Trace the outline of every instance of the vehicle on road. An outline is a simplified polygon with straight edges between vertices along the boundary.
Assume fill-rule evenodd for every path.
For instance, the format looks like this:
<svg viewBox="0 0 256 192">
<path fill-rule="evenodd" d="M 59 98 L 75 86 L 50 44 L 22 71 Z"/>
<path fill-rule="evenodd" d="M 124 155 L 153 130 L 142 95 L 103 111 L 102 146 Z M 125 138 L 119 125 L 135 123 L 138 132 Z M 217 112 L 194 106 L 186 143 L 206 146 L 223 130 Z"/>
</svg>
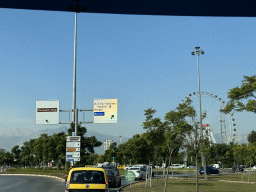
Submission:
<svg viewBox="0 0 256 192">
<path fill-rule="evenodd" d="M 244 171 L 244 167 L 243 169 L 242 167 L 238 165 L 239 166 L 235 165 L 232 167 L 233 172 L 240 171 Z"/>
<path fill-rule="evenodd" d="M 211 166 L 206 166 L 206 171 L 207 175 L 214 174 L 219 174 L 219 170 Z M 204 169 L 202 166 L 199 171 L 199 173 L 200 175 L 204 174 Z"/>
<path fill-rule="evenodd" d="M 105 165 L 103 164 L 105 163 L 98 163 L 93 167 L 98 167 L 99 168 Z"/>
<path fill-rule="evenodd" d="M 196 165 L 191 165 L 187 168 L 196 168 Z"/>
<path fill-rule="evenodd" d="M 255 164 L 252 168 L 253 171 L 256 171 L 256 166 Z"/>
<path fill-rule="evenodd" d="M 122 171 L 125 167 L 123 164 L 122 166 L 120 165 L 116 167 L 118 168 L 116 169 L 120 169 L 119 170 L 121 169 Z"/>
<path fill-rule="evenodd" d="M 109 169 L 105 169 L 106 172 L 108 177 L 108 183 L 110 188 L 113 187 L 113 188 L 120 187 L 121 187 L 121 177 L 119 173 L 114 171 L 115 170 Z"/>
<path fill-rule="evenodd" d="M 213 165 L 209 165 L 217 169 L 219 169 L 219 164 L 211 164 Z"/>
<path fill-rule="evenodd" d="M 185 165 L 183 164 L 171 164 L 173 165 L 169 167 L 171 168 L 185 168 Z"/>
<path fill-rule="evenodd" d="M 119 174 L 119 170 L 115 167 L 111 166 L 102 166 L 103 169 L 111 169 Z"/>
<path fill-rule="evenodd" d="M 132 167 L 127 171 L 131 171 L 135 173 L 135 179 L 141 179 L 146 178 L 146 170 L 142 167 Z"/>
<path fill-rule="evenodd" d="M 126 167 L 124 167 L 124 170 L 127 170 L 131 168 L 132 167 L 134 166 L 130 165 Z"/>
<path fill-rule="evenodd" d="M 65 192 L 79 191 L 83 191 L 87 190 L 94 191 L 105 192 L 109 190 L 108 183 L 108 176 L 106 172 L 103 168 L 85 167 L 78 167 L 70 170 L 68 177 L 65 181 L 66 185 L 66 189 Z"/>
<path fill-rule="evenodd" d="M 134 167 L 142 167 L 147 171 L 147 169 L 148 165 L 144 164 L 136 164 L 138 165 L 134 165 Z M 154 177 L 154 171 L 152 168 L 152 177 Z M 151 173 L 151 169 L 149 170 L 148 171 L 150 171 L 150 175 Z"/>
</svg>

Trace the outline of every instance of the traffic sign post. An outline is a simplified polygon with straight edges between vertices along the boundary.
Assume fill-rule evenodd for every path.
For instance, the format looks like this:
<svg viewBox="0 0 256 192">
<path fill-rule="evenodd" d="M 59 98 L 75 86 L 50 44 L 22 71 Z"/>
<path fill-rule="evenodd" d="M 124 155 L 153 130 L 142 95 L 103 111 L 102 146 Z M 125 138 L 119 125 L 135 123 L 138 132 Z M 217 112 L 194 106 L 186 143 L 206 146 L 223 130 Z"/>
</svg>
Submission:
<svg viewBox="0 0 256 192">
<path fill-rule="evenodd" d="M 77 124 L 90 123 L 117 123 L 117 99 L 94 99 L 94 109 L 80 109 L 80 110 L 75 107 L 71 110 L 60 110 L 60 104 L 59 100 L 40 101 L 36 101 L 36 125 L 43 124 L 43 125 L 48 124 L 48 125 L 53 124 L 70 124 L 75 122 L 75 132 L 72 132 L 72 136 L 68 136 L 66 142 L 66 161 L 71 162 L 72 166 L 74 161 L 80 161 L 80 155 L 81 137 L 77 136 Z M 83 117 L 83 121 L 78 122 L 78 111 L 80 112 L 89 111 L 93 111 L 94 122 L 85 122 Z M 74 113 L 75 119 L 72 120 L 72 122 L 60 122 L 59 119 L 60 117 L 59 112 L 65 112 Z M 114 163 L 114 157 L 113 160 Z"/>
<path fill-rule="evenodd" d="M 129 182 L 130 182 L 130 189 L 131 187 L 131 182 L 133 182 L 134 181 L 136 176 L 135 177 L 135 173 L 131 171 L 127 171 L 125 175 L 125 179 Z"/>
<path fill-rule="evenodd" d="M 66 139 L 66 161 L 69 162 L 80 161 L 80 152 L 81 140 L 81 136 L 68 136 Z"/>
</svg>

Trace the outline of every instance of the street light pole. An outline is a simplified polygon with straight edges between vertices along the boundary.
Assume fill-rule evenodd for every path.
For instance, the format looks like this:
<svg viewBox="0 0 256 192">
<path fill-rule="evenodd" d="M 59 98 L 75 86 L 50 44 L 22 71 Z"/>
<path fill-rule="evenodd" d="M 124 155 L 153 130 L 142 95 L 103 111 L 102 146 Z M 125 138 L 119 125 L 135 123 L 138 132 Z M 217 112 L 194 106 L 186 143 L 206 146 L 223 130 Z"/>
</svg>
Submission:
<svg viewBox="0 0 256 192">
<path fill-rule="evenodd" d="M 201 103 L 201 96 L 200 85 L 200 81 L 199 64 L 199 58 L 200 54 L 204 54 L 204 51 L 200 50 L 202 51 L 198 50 L 201 48 L 199 47 L 195 47 L 196 51 L 194 51 L 190 54 L 195 55 L 197 55 L 197 61 L 198 77 L 198 83 L 199 99 L 199 123 L 200 135 L 201 139 L 203 137 L 202 120 Z M 207 178 L 206 172 L 206 168 L 205 155 L 203 152 L 201 159 L 202 161 L 202 165 L 205 171 L 204 172 L 205 178 Z M 198 144 L 199 146 L 199 143 L 197 140 Z M 197 185 L 197 189 L 198 191 L 198 187 Z"/>
<path fill-rule="evenodd" d="M 202 120 L 201 105 L 201 98 L 200 85 L 200 81 L 199 66 L 199 58 L 200 54 L 204 54 L 204 51 L 200 50 L 202 51 L 198 50 L 201 48 L 199 47 L 195 47 L 196 51 L 195 51 L 190 54 L 195 55 L 196 53 L 197 57 L 197 61 L 198 75 L 198 82 L 199 98 L 199 121 L 200 135 L 203 136 L 202 124 Z"/>
</svg>

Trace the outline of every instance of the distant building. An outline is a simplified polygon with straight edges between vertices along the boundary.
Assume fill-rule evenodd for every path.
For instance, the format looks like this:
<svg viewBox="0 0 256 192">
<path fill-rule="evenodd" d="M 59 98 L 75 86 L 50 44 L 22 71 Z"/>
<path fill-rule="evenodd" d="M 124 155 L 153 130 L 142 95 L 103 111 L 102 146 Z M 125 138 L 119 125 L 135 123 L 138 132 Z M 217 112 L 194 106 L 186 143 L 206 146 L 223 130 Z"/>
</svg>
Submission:
<svg viewBox="0 0 256 192">
<path fill-rule="evenodd" d="M 4 152 L 5 154 L 6 150 L 4 149 L 0 149 L 0 152 Z"/>
<path fill-rule="evenodd" d="M 104 140 L 104 153 L 105 151 L 105 150 L 109 149 L 109 148 L 111 144 L 112 142 L 113 144 L 113 140 Z"/>
</svg>

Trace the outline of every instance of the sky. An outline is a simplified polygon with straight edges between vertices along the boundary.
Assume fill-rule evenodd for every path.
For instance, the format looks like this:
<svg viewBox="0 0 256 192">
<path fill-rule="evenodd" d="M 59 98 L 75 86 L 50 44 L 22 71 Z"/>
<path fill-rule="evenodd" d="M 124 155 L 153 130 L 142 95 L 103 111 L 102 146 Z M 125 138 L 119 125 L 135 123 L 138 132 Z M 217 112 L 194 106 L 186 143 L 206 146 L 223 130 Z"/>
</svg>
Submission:
<svg viewBox="0 0 256 192">
<path fill-rule="evenodd" d="M 198 46 L 206 53 L 199 56 L 199 63 L 201 91 L 212 93 L 227 102 L 227 92 L 236 86 L 240 86 L 244 75 L 250 76 L 255 75 L 255 53 L 256 33 L 255 18 L 243 17 L 207 17 L 134 15 L 83 13 L 77 13 L 77 99 L 76 104 L 78 109 L 93 109 L 93 99 L 118 98 L 118 124 L 82 124 L 89 130 L 93 130 L 105 134 L 128 137 L 145 132 L 142 125 L 145 120 L 144 109 L 153 108 L 158 112 L 154 116 L 163 119 L 166 113 L 176 108 L 186 96 L 198 91 L 197 57 L 190 54 Z M 3 135 L 5 130 L 12 129 L 31 130 L 36 131 L 45 129 L 56 128 L 69 125 L 35 125 L 35 100 L 60 100 L 60 110 L 72 110 L 75 13 L 51 11 L 9 9 L 0 9 L 0 15 L 0 46 L 1 69 L 0 131 Z M 208 118 L 202 123 L 210 123 L 213 133 L 219 133 L 219 103 L 209 97 L 202 97 L 202 111 L 207 110 Z M 237 134 L 245 134 L 255 129 L 255 115 L 247 112 L 233 114 L 236 124 Z M 61 112 L 60 122 L 69 122 L 68 113 Z M 86 121 L 93 121 L 93 112 L 85 112 Z M 193 105 L 198 111 L 198 97 L 194 97 Z M 225 116 L 228 135 L 230 131 L 229 118 Z M 79 121 L 83 121 L 83 114 L 79 112 Z"/>
</svg>

